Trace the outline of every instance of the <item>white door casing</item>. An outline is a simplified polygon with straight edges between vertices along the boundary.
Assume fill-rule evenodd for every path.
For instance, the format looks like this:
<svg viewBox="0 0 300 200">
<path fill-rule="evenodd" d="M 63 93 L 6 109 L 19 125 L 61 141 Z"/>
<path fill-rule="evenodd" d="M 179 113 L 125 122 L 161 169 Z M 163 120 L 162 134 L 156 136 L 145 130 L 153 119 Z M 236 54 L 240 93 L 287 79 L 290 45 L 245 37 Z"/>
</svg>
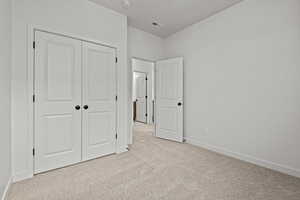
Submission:
<svg viewBox="0 0 300 200">
<path fill-rule="evenodd" d="M 156 136 L 160 138 L 167 139 L 179 142 L 183 142 L 183 58 L 172 58 L 174 59 L 161 60 L 156 63 L 156 105 L 155 103 L 156 111 Z"/>
<path fill-rule="evenodd" d="M 146 73 L 138 72 L 134 72 L 135 74 L 135 87 L 136 93 L 135 91 L 136 97 L 136 121 L 140 122 L 147 123 L 147 81 L 147 77 Z"/>
<path fill-rule="evenodd" d="M 82 140 L 83 160 L 87 160 L 110 154 L 115 153 L 116 149 L 116 79 L 115 49 L 110 48 L 89 43 L 83 42 L 83 112 L 82 125 L 83 135 Z M 84 108 L 88 105 L 88 109 Z"/>
<path fill-rule="evenodd" d="M 81 110 L 76 110 L 75 105 L 81 105 L 81 42 L 70 38 L 59 36 L 37 31 L 35 34 L 36 42 L 35 65 L 35 155 L 35 173 L 38 173 L 76 163 L 81 160 Z"/>
</svg>

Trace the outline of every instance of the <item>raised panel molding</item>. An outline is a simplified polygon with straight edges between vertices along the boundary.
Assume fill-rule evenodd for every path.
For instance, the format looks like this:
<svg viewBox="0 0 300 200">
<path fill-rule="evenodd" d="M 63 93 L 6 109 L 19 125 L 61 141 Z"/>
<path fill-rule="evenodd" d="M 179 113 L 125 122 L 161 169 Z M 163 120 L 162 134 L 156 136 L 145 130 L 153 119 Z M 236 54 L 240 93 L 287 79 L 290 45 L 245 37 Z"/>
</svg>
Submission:
<svg viewBox="0 0 300 200">
<path fill-rule="evenodd" d="M 75 52 L 74 48 L 70 45 L 48 41 L 47 46 L 48 55 L 47 60 L 46 68 L 47 68 L 45 76 L 47 81 L 47 90 L 48 90 L 47 94 L 48 100 L 72 100 L 73 94 L 73 79 L 72 77 L 74 73 L 74 64 L 73 59 L 74 61 Z"/>
</svg>

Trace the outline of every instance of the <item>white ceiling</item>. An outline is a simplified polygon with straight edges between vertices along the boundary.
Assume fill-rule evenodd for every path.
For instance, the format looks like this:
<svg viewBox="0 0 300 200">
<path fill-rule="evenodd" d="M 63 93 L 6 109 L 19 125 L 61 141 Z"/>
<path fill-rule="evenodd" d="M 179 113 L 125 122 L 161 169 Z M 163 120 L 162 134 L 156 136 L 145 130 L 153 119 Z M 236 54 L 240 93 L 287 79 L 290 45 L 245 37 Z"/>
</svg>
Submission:
<svg viewBox="0 0 300 200">
<path fill-rule="evenodd" d="M 124 0 L 90 0 L 105 7 L 109 8 L 125 15 L 128 16 L 129 25 L 161 37 L 166 37 L 184 28 L 189 25 L 193 24 L 210 16 L 241 1 L 242 0 L 125 0 L 130 2 L 130 5 L 127 9 L 124 5 Z M 154 27 L 151 23 L 155 21 L 162 25 L 161 27 Z"/>
</svg>

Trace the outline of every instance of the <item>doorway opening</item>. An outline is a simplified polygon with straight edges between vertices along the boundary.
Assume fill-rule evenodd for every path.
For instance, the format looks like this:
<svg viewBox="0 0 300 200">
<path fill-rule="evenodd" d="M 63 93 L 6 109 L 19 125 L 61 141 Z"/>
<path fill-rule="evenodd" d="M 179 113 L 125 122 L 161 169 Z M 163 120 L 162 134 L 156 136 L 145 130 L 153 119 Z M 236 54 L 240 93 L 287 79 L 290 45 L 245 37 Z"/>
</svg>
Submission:
<svg viewBox="0 0 300 200">
<path fill-rule="evenodd" d="M 136 58 L 132 58 L 132 99 L 131 106 L 132 108 L 131 129 L 129 137 L 129 144 L 134 144 L 134 142 L 139 141 L 145 142 L 150 139 L 160 138 L 178 142 L 183 142 L 183 58 L 174 58 L 162 60 L 154 62 Z"/>
<path fill-rule="evenodd" d="M 132 61 L 132 102 L 133 124 L 133 137 L 136 137 L 138 133 L 142 134 L 146 134 L 154 136 L 155 135 L 154 108 L 154 98 L 155 91 L 154 82 L 154 71 L 155 63 L 150 61 L 134 58 Z"/>
</svg>

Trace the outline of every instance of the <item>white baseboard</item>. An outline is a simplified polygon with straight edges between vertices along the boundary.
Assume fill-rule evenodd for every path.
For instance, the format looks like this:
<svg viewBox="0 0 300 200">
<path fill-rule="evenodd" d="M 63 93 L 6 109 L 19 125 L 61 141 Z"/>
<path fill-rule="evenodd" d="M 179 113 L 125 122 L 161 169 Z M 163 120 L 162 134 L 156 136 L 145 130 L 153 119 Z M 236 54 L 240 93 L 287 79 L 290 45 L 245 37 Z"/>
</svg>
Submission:
<svg viewBox="0 0 300 200">
<path fill-rule="evenodd" d="M 118 154 L 123 153 L 128 151 L 128 146 L 126 146 L 128 145 L 124 146 L 118 149 L 116 153 Z"/>
<path fill-rule="evenodd" d="M 16 182 L 31 178 L 33 177 L 33 173 L 31 172 L 25 171 L 27 172 L 22 172 L 14 174 L 12 180 L 14 182 Z"/>
<path fill-rule="evenodd" d="M 28 179 L 32 178 L 34 176 L 33 172 L 27 171 L 22 171 L 24 172 L 19 172 L 13 175 L 12 182 L 17 182 Z M 128 151 L 128 146 L 126 145 L 127 146 L 123 146 L 117 149 L 116 153 L 118 154 L 123 153 Z M 75 163 L 77 164 L 81 163 L 79 162 L 80 163 Z"/>
<path fill-rule="evenodd" d="M 10 177 L 8 181 L 3 194 L 1 198 L 1 200 L 5 200 L 8 193 L 8 191 L 12 182 L 12 177 Z"/>
<path fill-rule="evenodd" d="M 257 158 L 247 155 L 235 152 L 234 152 L 221 148 L 208 144 L 202 142 L 196 139 L 188 137 L 185 138 L 186 142 L 186 143 L 201 147 L 224 155 L 238 159 L 244 161 L 254 164 L 280 172 L 286 174 L 300 178 L 300 169 L 296 169 L 286 166 L 268 161 Z"/>
</svg>

